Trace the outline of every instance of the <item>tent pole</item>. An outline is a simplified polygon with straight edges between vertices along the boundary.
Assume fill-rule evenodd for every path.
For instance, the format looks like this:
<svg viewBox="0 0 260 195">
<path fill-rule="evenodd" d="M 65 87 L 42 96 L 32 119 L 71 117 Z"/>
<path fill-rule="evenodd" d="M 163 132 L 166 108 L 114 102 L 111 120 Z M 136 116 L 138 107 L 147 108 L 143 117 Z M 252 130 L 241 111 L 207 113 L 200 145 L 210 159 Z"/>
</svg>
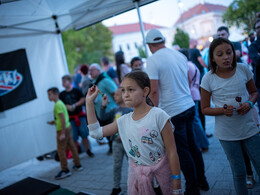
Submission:
<svg viewBox="0 0 260 195">
<path fill-rule="evenodd" d="M 142 20 L 139 7 L 139 0 L 136 0 L 135 3 L 136 8 L 138 15 L 140 27 L 143 39 L 143 45 L 145 49 L 146 57 L 148 58 L 149 55 L 147 46 L 145 40 L 144 30 L 144 26 Z"/>
</svg>

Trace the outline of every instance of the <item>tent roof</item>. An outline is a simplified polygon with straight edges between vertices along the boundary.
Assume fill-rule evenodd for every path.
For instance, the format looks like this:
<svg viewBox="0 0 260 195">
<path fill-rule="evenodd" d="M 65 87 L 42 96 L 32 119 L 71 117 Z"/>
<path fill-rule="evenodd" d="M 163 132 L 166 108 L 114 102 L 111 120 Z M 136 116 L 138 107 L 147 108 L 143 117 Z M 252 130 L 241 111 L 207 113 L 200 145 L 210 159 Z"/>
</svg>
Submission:
<svg viewBox="0 0 260 195">
<path fill-rule="evenodd" d="M 138 1 L 140 6 L 156 1 L 157 0 L 18 0 L 0 5 L 0 38 L 19 36 L 34 35 L 48 33 L 58 33 L 73 28 L 77 30 L 111 17 L 135 8 L 135 2 Z"/>
</svg>

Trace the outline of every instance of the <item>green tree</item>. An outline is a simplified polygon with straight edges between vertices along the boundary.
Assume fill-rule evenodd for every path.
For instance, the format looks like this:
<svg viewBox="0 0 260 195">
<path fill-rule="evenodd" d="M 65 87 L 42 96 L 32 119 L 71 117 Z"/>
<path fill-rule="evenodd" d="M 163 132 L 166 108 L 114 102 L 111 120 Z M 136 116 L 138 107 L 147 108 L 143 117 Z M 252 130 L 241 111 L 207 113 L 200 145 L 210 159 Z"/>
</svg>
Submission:
<svg viewBox="0 0 260 195">
<path fill-rule="evenodd" d="M 225 23 L 226 21 L 228 25 L 235 25 L 238 27 L 243 27 L 246 32 L 254 31 L 253 30 L 253 26 L 256 20 L 256 13 L 259 12 L 260 8 L 260 5 L 259 0 L 235 0 L 229 5 L 227 10 L 223 15 L 223 20 Z"/>
<path fill-rule="evenodd" d="M 188 49 L 189 47 L 189 35 L 185 32 L 182 30 L 178 28 L 176 29 L 176 33 L 174 37 L 174 41 L 173 41 L 172 45 L 178 45 L 182 48 L 184 48 Z"/>
<path fill-rule="evenodd" d="M 79 64 L 84 64 L 100 63 L 100 59 L 103 55 L 110 57 L 112 56 L 112 32 L 106 27 L 102 23 L 99 23 L 83 29 L 79 31 L 69 30 L 62 33 L 63 42 L 65 50 L 67 60 L 70 73 L 73 73 L 74 68 Z"/>
<path fill-rule="evenodd" d="M 137 47 L 139 55 L 141 58 L 147 58 L 146 53 L 143 47 L 144 46 L 139 46 Z"/>
</svg>

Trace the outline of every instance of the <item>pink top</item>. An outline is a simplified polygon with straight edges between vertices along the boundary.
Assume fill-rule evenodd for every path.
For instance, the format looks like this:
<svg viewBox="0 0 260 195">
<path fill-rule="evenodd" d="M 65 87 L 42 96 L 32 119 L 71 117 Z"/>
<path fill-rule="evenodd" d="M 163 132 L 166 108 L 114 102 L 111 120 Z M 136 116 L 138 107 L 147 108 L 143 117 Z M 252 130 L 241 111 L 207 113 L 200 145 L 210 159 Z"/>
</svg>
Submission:
<svg viewBox="0 0 260 195">
<path fill-rule="evenodd" d="M 199 100 L 201 99 L 200 95 L 199 86 L 200 76 L 200 72 L 198 68 L 197 68 L 195 64 L 190 61 L 188 61 L 188 65 L 189 69 L 188 72 L 188 76 L 190 87 L 192 97 L 195 102 L 195 100 Z"/>
</svg>

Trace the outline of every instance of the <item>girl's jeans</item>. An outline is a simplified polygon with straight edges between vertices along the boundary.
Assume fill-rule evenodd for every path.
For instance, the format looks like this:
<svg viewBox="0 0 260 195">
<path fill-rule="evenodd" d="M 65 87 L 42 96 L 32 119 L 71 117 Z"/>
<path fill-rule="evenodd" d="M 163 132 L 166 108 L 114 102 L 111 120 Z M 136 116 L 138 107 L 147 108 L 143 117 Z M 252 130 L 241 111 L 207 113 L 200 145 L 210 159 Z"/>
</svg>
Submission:
<svg viewBox="0 0 260 195">
<path fill-rule="evenodd" d="M 233 141 L 228 141 L 220 140 L 220 142 L 226 154 L 230 164 L 233 176 L 233 179 L 234 185 L 237 195 L 247 195 L 248 193 L 246 183 L 246 169 L 243 157 L 242 147 L 244 148 L 249 157 L 253 164 L 255 169 L 256 169 L 258 176 L 260 176 L 260 135 L 259 133 L 249 138 L 243 140 Z"/>
</svg>

